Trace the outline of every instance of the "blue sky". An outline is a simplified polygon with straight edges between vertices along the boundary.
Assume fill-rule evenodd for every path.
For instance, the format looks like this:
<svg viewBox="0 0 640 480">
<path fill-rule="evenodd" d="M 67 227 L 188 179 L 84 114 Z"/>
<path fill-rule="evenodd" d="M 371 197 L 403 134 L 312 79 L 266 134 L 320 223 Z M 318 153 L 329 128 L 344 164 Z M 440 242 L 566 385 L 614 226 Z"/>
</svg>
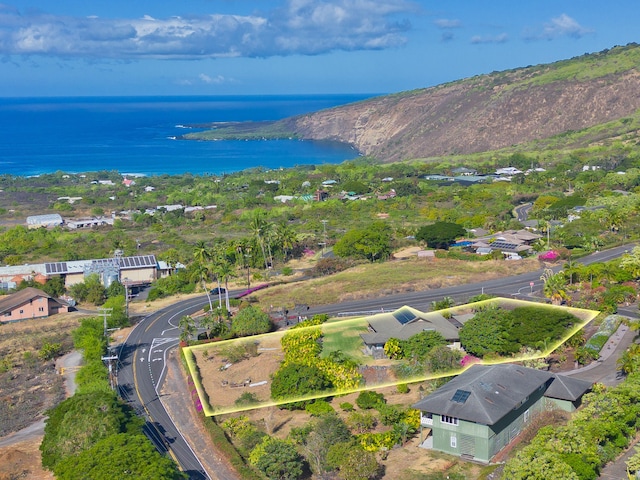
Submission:
<svg viewBox="0 0 640 480">
<path fill-rule="evenodd" d="M 640 40 L 637 30 L 640 11 L 639 0 L 616 0 L 607 4 L 599 0 L 494 0 L 488 1 L 466 0 L 431 1 L 391 0 L 12 0 L 0 4 L 0 96 L 151 95 L 213 95 L 339 93 L 388 93 L 420 88 L 493 71 L 545 63 Z"/>
</svg>

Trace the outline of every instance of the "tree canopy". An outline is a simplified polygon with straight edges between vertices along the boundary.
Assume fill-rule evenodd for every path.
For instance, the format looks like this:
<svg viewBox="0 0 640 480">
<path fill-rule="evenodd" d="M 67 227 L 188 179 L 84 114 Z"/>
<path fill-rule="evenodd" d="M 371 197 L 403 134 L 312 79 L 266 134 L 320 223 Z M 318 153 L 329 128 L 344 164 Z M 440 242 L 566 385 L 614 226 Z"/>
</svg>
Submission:
<svg viewBox="0 0 640 480">
<path fill-rule="evenodd" d="M 460 225 L 456 223 L 442 221 L 438 221 L 430 225 L 422 226 L 417 232 L 415 236 L 416 240 L 426 243 L 429 248 L 448 249 L 449 247 L 456 239 L 466 235 L 466 230 Z"/>
<path fill-rule="evenodd" d="M 335 254 L 341 257 L 346 257 L 363 258 L 372 262 L 386 259 L 390 256 L 392 239 L 391 230 L 386 224 L 379 222 L 375 222 L 367 228 L 350 230 L 339 240 L 335 244 L 333 250 Z"/>
<path fill-rule="evenodd" d="M 261 471 L 263 472 L 268 479 L 281 480 L 294 480 L 300 478 L 303 472 L 304 464 L 302 457 L 297 452 L 295 447 L 291 442 L 267 436 L 265 436 L 260 444 L 253 449 L 250 455 L 250 462 Z"/>
<path fill-rule="evenodd" d="M 42 453 L 42 464 L 47 468 L 54 468 L 58 462 L 69 456 L 76 455 L 90 448 L 99 441 L 111 435 L 128 432 L 141 433 L 141 422 L 132 410 L 118 399 L 112 392 L 93 392 L 84 394 L 77 394 L 65 400 L 48 412 L 49 416 L 45 428 L 45 434 L 40 449 Z"/>
<path fill-rule="evenodd" d="M 253 306 L 248 306 L 248 307 L 241 309 L 232 320 L 231 329 L 232 333 L 236 336 L 241 337 L 260 334 L 269 332 L 272 328 L 272 324 L 268 314 L 267 314 L 258 308 Z"/>
<path fill-rule="evenodd" d="M 481 357 L 487 354 L 493 354 L 506 355 L 516 353 L 523 347 L 537 348 L 542 344 L 559 339 L 577 320 L 575 316 L 563 310 L 537 307 L 519 307 L 510 311 L 498 308 L 490 308 L 476 313 L 474 317 L 465 323 L 460 332 L 460 340 L 462 345 L 468 353 Z"/>
<path fill-rule="evenodd" d="M 54 469 L 57 478 L 69 480 L 92 478 L 121 478 L 167 480 L 174 480 L 187 478 L 168 457 L 161 455 L 145 435 L 139 434 L 131 434 L 121 433 L 109 436 L 97 442 L 93 446 L 77 455 L 70 456 L 59 462 Z"/>
<path fill-rule="evenodd" d="M 324 373 L 317 367 L 313 365 L 291 363 L 281 367 L 273 376 L 271 387 L 271 395 L 274 400 L 282 400 L 295 399 L 331 388 L 333 386 Z M 294 408 L 304 408 L 305 402 L 295 402 L 288 405 Z"/>
</svg>

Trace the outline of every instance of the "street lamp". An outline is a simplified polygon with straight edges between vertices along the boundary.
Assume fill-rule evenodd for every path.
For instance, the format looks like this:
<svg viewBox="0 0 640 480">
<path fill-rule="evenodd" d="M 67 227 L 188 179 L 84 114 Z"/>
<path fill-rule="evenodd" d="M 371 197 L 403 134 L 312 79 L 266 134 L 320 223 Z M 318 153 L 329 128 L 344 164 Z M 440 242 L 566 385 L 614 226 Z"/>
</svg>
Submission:
<svg viewBox="0 0 640 480">
<path fill-rule="evenodd" d="M 250 287 L 250 271 L 249 254 L 247 253 L 244 254 L 246 269 L 247 267 L 247 289 L 251 288 Z"/>
</svg>

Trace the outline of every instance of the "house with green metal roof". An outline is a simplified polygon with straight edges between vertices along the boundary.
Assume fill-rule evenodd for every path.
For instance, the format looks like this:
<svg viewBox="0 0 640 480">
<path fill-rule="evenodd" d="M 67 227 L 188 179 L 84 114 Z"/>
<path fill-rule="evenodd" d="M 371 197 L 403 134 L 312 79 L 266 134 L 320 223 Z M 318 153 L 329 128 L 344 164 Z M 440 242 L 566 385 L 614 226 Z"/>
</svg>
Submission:
<svg viewBox="0 0 640 480">
<path fill-rule="evenodd" d="M 591 390 L 592 384 L 587 381 L 512 364 L 474 365 L 434 392 L 412 406 L 420 411 L 423 440 L 421 447 L 440 451 L 483 463 L 489 463 L 493 457 L 515 439 L 531 422 L 534 417 L 547 409 L 554 408 L 571 412 L 578 408 L 584 394 Z"/>
</svg>

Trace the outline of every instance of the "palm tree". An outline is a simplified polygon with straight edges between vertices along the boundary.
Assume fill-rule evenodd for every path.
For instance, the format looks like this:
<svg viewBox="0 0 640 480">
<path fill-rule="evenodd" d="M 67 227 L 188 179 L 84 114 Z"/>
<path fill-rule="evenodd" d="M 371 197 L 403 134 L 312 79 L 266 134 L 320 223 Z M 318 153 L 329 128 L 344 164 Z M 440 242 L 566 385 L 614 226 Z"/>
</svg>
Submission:
<svg viewBox="0 0 640 480">
<path fill-rule="evenodd" d="M 563 275 L 559 273 L 554 275 L 551 269 L 546 269 L 540 278 L 544 281 L 543 291 L 544 295 L 551 300 L 555 304 L 559 304 L 562 300 L 570 299 L 565 289 L 565 279 Z"/>
<path fill-rule="evenodd" d="M 629 347 L 617 361 L 617 365 L 620 369 L 622 371 L 627 374 L 632 373 L 640 369 L 640 344 L 634 343 Z"/>
<path fill-rule="evenodd" d="M 212 303 L 209 291 L 207 287 L 206 282 L 210 275 L 210 265 L 201 263 L 197 261 L 196 262 L 191 271 L 191 279 L 196 282 L 200 281 L 203 289 L 207 297 L 210 309 L 211 311 L 213 308 Z"/>
<path fill-rule="evenodd" d="M 569 258 L 565 263 L 563 268 L 563 272 L 568 279 L 571 286 L 575 278 L 577 282 L 579 279 L 577 270 L 578 266 L 577 262 Z"/>
<path fill-rule="evenodd" d="M 209 248 L 204 241 L 198 241 L 195 246 L 194 252 L 194 256 L 195 260 L 200 262 L 201 264 L 205 264 L 209 262 L 212 258 L 212 254 Z"/>
<path fill-rule="evenodd" d="M 234 276 L 234 270 L 232 266 L 228 261 L 224 260 L 217 264 L 216 270 L 216 274 L 218 278 L 224 280 L 225 290 L 225 305 L 228 313 L 230 310 L 229 293 L 228 280 Z"/>
<path fill-rule="evenodd" d="M 268 272 L 268 262 L 265 250 L 265 237 L 267 221 L 264 218 L 264 213 L 257 209 L 251 221 L 250 226 L 253 235 L 261 249 L 265 265 L 265 268 Z"/>
<path fill-rule="evenodd" d="M 200 320 L 199 325 L 201 328 L 205 328 L 207 331 L 207 336 L 209 336 L 209 333 L 212 329 L 216 322 L 216 320 L 212 311 L 211 311 Z"/>
<path fill-rule="evenodd" d="M 186 342 L 194 335 L 196 331 L 195 322 L 191 316 L 186 315 L 180 318 L 178 326 L 181 330 L 180 336 L 180 340 Z"/>
<path fill-rule="evenodd" d="M 239 259 L 243 267 L 247 269 L 247 288 L 250 288 L 250 264 L 252 248 L 248 239 L 244 239 L 236 242 L 236 262 L 237 264 Z"/>
<path fill-rule="evenodd" d="M 293 248 L 296 244 L 298 240 L 297 235 L 291 226 L 286 223 L 287 222 L 283 222 L 278 224 L 275 231 L 275 238 L 279 245 L 282 249 L 284 256 L 284 261 L 287 261 L 288 254 Z"/>
</svg>

